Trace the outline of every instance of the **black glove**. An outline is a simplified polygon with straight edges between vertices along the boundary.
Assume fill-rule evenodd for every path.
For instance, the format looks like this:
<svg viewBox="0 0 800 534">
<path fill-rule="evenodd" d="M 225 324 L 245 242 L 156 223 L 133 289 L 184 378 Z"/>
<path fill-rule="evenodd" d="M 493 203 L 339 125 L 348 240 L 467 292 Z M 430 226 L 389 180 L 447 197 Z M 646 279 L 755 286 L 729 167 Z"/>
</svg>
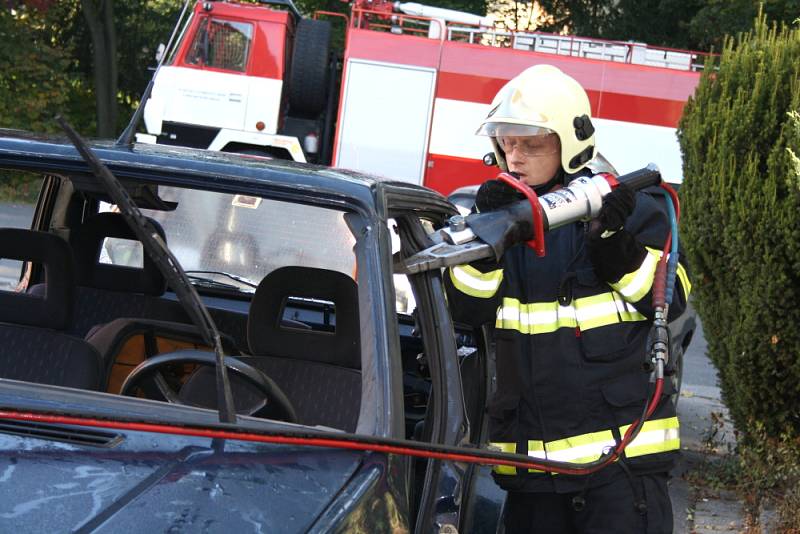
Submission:
<svg viewBox="0 0 800 534">
<path fill-rule="evenodd" d="M 597 237 L 601 238 L 604 234 L 616 232 L 622 229 L 627 218 L 633 213 L 636 203 L 636 193 L 629 187 L 621 183 L 610 193 L 604 197 L 601 209 L 596 219 L 590 225 L 590 233 L 592 237 Z"/>
<path fill-rule="evenodd" d="M 626 185 L 620 184 L 616 189 L 604 197 L 602 207 L 596 219 L 591 221 L 587 237 L 588 253 L 596 274 L 600 279 L 608 283 L 616 282 L 626 274 L 635 270 L 641 265 L 647 253 L 645 247 L 637 242 L 633 236 L 624 229 L 625 222 L 635 209 L 636 201 L 636 193 Z"/>
<path fill-rule="evenodd" d="M 477 208 L 480 213 L 483 213 L 496 210 L 511 204 L 516 201 L 524 199 L 524 195 L 506 183 L 496 179 L 491 179 L 483 183 L 477 191 L 475 202 Z"/>
</svg>

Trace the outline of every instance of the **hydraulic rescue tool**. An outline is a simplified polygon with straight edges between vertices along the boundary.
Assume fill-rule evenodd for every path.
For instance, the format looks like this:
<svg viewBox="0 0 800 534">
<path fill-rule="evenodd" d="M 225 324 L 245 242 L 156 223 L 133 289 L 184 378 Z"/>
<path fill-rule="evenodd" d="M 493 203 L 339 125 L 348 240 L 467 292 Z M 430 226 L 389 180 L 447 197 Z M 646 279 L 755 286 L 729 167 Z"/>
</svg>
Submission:
<svg viewBox="0 0 800 534">
<path fill-rule="evenodd" d="M 574 179 L 568 186 L 538 197 L 532 189 L 508 173 L 502 173 L 496 178 L 521 192 L 526 198 L 505 208 L 485 213 L 475 213 L 465 217 L 458 215 L 451 218 L 447 227 L 429 235 L 434 245 L 407 258 L 397 268 L 408 275 L 432 269 L 452 266 L 489 258 L 499 259 L 507 247 L 524 240 L 539 256 L 545 255 L 544 232 L 577 221 L 590 219 L 599 213 L 603 197 L 620 184 L 624 184 L 635 190 L 661 185 L 662 179 L 658 167 L 653 163 L 641 169 L 618 177 L 606 173 Z"/>
</svg>

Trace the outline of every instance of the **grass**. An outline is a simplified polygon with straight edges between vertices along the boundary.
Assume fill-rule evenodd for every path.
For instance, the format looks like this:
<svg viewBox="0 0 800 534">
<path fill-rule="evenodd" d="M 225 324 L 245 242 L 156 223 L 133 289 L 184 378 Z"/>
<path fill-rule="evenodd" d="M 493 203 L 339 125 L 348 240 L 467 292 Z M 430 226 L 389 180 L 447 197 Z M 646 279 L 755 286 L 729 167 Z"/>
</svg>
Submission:
<svg viewBox="0 0 800 534">
<path fill-rule="evenodd" d="M 719 455 L 719 433 L 722 426 L 721 416 L 711 413 L 713 424 L 704 440 L 705 452 L 702 462 L 686 475 L 687 480 L 697 493 L 698 497 L 715 497 L 724 492 L 735 494 L 744 506 L 746 514 L 746 533 L 776 532 L 800 534 L 800 438 L 786 435 L 777 438 L 767 436 L 762 425 L 756 423 L 750 426 L 746 432 L 738 435 L 738 444 Z M 766 519 L 764 513 L 765 509 L 770 511 Z M 770 525 L 762 524 L 768 520 Z"/>
</svg>

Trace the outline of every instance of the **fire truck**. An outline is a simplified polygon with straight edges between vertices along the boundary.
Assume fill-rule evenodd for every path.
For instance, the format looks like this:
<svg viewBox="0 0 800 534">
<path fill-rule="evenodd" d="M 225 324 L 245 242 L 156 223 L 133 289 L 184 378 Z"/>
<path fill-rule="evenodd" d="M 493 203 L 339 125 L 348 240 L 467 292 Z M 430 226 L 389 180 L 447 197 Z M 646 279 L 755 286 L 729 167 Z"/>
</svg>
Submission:
<svg viewBox="0 0 800 534">
<path fill-rule="evenodd" d="M 477 184 L 498 172 L 484 161 L 492 149 L 488 139 L 474 135 L 497 91 L 510 79 L 529 66 L 540 63 L 553 64 L 579 81 L 587 91 L 591 101 L 598 150 L 623 174 L 655 161 L 668 181 L 681 182 L 681 157 L 675 131 L 684 106 L 698 84 L 705 60 L 703 53 L 654 47 L 639 42 L 620 42 L 535 32 L 514 32 L 497 28 L 489 18 L 414 3 L 379 0 L 354 0 L 349 15 L 318 11 L 313 18 L 303 17 L 290 0 L 262 0 L 259 4 L 218 1 L 198 1 L 154 77 L 152 93 L 143 110 L 147 134 L 138 134 L 139 141 L 248 153 L 349 168 L 424 185 L 446 194 L 462 186 Z M 337 46 L 332 38 L 336 23 L 344 28 L 343 44 Z"/>
</svg>

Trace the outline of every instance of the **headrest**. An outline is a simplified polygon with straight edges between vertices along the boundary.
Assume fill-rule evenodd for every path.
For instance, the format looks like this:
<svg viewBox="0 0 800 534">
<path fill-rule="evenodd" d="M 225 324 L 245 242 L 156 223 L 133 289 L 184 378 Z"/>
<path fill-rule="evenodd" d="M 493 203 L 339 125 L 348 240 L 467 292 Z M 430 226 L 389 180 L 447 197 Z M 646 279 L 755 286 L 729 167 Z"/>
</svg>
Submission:
<svg viewBox="0 0 800 534">
<path fill-rule="evenodd" d="M 0 230 L 0 258 L 39 263 L 43 265 L 45 274 L 45 288 L 43 294 L 18 293 L 7 291 L 0 291 L 0 321 L 63 330 L 67 328 L 71 319 L 74 287 L 74 274 L 71 251 L 65 240 L 53 234 L 23 229 L 4 228 Z"/>
<path fill-rule="evenodd" d="M 130 228 L 121 214 L 108 212 L 95 215 L 87 219 L 71 234 L 70 241 L 74 254 L 77 269 L 76 282 L 78 286 L 108 290 L 141 293 L 148 295 L 159 296 L 163 294 L 166 288 L 166 281 L 153 260 L 143 250 L 143 268 L 138 268 L 100 263 L 101 248 L 106 238 L 114 238 L 139 241 L 134 232 Z M 163 228 L 155 220 L 147 218 L 159 235 L 165 239 Z"/>
<path fill-rule="evenodd" d="M 342 273 L 324 269 L 291 266 L 277 269 L 266 276 L 259 285 L 252 300 L 248 320 L 248 345 L 253 356 L 265 355 L 299 359 L 332 364 L 360 370 L 360 331 L 357 286 L 353 279 Z M 335 332 L 328 332 L 294 326 L 290 321 L 284 321 L 284 310 L 289 297 L 310 298 L 333 302 L 335 309 Z"/>
</svg>

